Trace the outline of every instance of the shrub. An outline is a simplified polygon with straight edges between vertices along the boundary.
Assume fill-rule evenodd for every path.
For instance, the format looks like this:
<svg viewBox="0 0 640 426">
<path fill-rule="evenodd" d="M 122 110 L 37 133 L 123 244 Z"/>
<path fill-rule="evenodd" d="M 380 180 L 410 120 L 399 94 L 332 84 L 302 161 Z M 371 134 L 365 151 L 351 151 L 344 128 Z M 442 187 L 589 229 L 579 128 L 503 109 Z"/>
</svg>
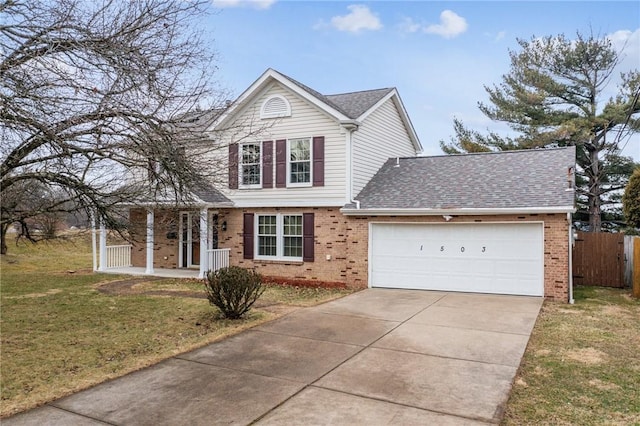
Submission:
<svg viewBox="0 0 640 426">
<path fill-rule="evenodd" d="M 261 280 L 261 275 L 254 271 L 235 266 L 222 268 L 214 272 L 210 271 L 207 275 L 205 282 L 207 297 L 211 305 L 218 307 L 225 317 L 231 319 L 236 319 L 240 318 L 247 312 L 264 291 Z"/>
</svg>

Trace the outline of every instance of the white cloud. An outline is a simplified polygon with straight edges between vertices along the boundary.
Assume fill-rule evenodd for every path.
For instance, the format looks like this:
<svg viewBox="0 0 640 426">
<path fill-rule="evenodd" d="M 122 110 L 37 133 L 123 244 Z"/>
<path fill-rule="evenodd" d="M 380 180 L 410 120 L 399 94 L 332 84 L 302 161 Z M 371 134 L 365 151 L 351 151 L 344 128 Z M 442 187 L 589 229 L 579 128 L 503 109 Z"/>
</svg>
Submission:
<svg viewBox="0 0 640 426">
<path fill-rule="evenodd" d="M 371 12 L 367 6 L 363 5 L 350 5 L 346 8 L 351 12 L 346 15 L 340 16 L 335 16 L 331 18 L 331 25 L 338 30 L 348 32 L 357 33 L 363 30 L 380 30 L 383 26 L 379 18 L 375 14 Z"/>
<path fill-rule="evenodd" d="M 507 32 L 503 30 L 496 33 L 488 32 L 484 32 L 483 35 L 488 38 L 493 40 L 494 42 L 498 42 L 502 40 L 506 36 Z"/>
<path fill-rule="evenodd" d="M 221 9 L 224 8 L 243 7 L 247 7 L 262 10 L 270 8 L 277 0 L 212 0 L 213 6 Z"/>
<path fill-rule="evenodd" d="M 399 25 L 399 28 L 401 32 L 409 33 L 413 33 L 416 32 L 421 29 L 421 25 L 415 22 L 412 18 L 408 17 L 405 17 Z"/>
<path fill-rule="evenodd" d="M 453 38 L 466 31 L 468 26 L 466 20 L 451 10 L 444 10 L 440 15 L 440 24 L 433 24 L 424 28 L 424 32 L 439 35 L 445 38 Z"/>
<path fill-rule="evenodd" d="M 617 51 L 622 53 L 623 60 L 624 62 L 628 61 L 629 68 L 638 68 L 639 63 L 638 59 L 640 56 L 640 28 L 634 31 L 624 30 L 620 30 L 608 35 L 607 38 L 611 41 L 612 45 Z"/>
</svg>

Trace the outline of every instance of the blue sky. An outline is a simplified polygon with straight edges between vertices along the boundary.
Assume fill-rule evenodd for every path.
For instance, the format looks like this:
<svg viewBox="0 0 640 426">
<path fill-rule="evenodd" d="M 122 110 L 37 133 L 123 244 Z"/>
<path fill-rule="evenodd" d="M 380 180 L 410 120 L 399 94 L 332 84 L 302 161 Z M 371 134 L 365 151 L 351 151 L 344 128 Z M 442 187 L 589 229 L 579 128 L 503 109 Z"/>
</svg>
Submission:
<svg viewBox="0 0 640 426">
<path fill-rule="evenodd" d="M 371 1 L 367 2 L 333 1 L 213 0 L 214 12 L 207 20 L 206 29 L 217 52 L 218 82 L 237 96 L 268 68 L 276 69 L 324 94 L 331 94 L 387 87 L 397 87 L 427 155 L 441 154 L 439 140 L 449 140 L 453 132 L 453 117 L 458 117 L 468 126 L 477 130 L 505 131 L 505 126 L 488 121 L 478 110 L 476 102 L 488 99 L 483 86 L 499 83 L 502 75 L 509 71 L 509 49 L 517 48 L 516 38 L 564 34 L 571 38 L 577 31 L 610 37 L 616 47 L 626 44 L 621 70 L 640 69 L 640 2 L 552 1 L 527 2 L 523 1 L 447 1 Z M 640 134 L 624 143 L 624 153 L 640 161 Z M 614 95 L 614 84 L 606 89 Z"/>
</svg>

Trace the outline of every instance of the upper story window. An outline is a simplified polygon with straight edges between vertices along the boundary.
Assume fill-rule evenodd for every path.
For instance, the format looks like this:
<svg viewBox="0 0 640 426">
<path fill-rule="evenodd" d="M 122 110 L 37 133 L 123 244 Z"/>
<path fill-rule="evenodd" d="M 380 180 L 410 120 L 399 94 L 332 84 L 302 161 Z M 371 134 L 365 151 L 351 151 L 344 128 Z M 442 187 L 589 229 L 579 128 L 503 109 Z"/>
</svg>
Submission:
<svg viewBox="0 0 640 426">
<path fill-rule="evenodd" d="M 241 187 L 248 188 L 259 188 L 261 184 L 261 147 L 260 143 L 250 143 L 246 144 L 242 144 L 240 150 L 239 173 Z"/>
<path fill-rule="evenodd" d="M 325 185 L 325 154 L 324 150 L 325 142 L 324 136 L 312 136 L 314 137 L 270 140 L 242 144 L 234 143 L 229 145 L 228 168 L 228 181 L 229 189 L 254 189 L 261 188 L 265 189 L 294 187 L 320 187 Z"/>
<path fill-rule="evenodd" d="M 275 118 L 291 116 L 291 107 L 288 101 L 283 96 L 279 95 L 273 95 L 266 99 L 261 108 L 260 115 L 260 119 Z"/>
<path fill-rule="evenodd" d="M 287 182 L 289 186 L 310 186 L 312 181 L 312 153 L 311 138 L 300 138 L 298 139 L 292 139 L 288 141 Z"/>
</svg>

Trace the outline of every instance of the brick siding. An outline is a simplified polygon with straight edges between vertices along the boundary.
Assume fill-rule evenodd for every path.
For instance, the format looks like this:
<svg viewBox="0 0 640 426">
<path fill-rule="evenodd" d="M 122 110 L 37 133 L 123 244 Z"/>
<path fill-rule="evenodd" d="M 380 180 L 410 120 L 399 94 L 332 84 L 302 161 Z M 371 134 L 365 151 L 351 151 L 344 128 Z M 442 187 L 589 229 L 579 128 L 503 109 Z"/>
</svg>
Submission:
<svg viewBox="0 0 640 426">
<path fill-rule="evenodd" d="M 523 215 L 458 216 L 453 219 L 456 223 L 501 222 L 525 222 L 529 221 L 544 222 L 544 294 L 546 298 L 561 301 L 568 301 L 569 270 L 568 224 L 566 214 L 529 214 Z M 349 260 L 347 266 L 347 283 L 350 287 L 365 288 L 368 284 L 368 254 L 369 222 L 442 223 L 444 219 L 440 216 L 377 216 L 357 217 L 349 216 L 347 222 L 347 256 Z"/>
<path fill-rule="evenodd" d="M 154 268 L 174 269 L 178 268 L 179 258 L 179 212 L 175 210 L 156 210 L 154 213 Z M 131 256 L 132 265 L 138 267 L 146 267 L 146 210 L 142 209 L 131 209 L 129 215 L 129 219 L 132 225 L 130 234 L 133 239 L 133 244 Z"/>
<path fill-rule="evenodd" d="M 344 285 L 351 288 L 366 288 L 368 284 L 368 259 L 369 221 L 382 222 L 442 223 L 442 216 L 377 216 L 369 217 L 345 216 L 340 213 L 340 207 L 328 208 L 267 208 L 245 209 L 222 209 L 218 211 L 218 224 L 226 223 L 226 231 L 218 230 L 219 248 L 230 248 L 230 264 L 255 269 L 266 277 L 271 277 L 277 281 L 306 281 L 312 284 Z M 261 214 L 278 213 L 300 214 L 314 212 L 315 254 L 314 262 L 269 261 L 243 258 L 243 213 Z M 525 215 L 459 216 L 454 218 L 455 223 L 493 222 L 525 222 L 529 221 L 544 222 L 544 297 L 560 301 L 568 301 L 568 222 L 565 214 L 529 214 Z M 163 210 L 156 212 L 154 227 L 155 238 L 154 268 L 176 268 L 178 264 L 178 231 L 179 215 L 177 211 Z M 146 212 L 140 209 L 130 211 L 130 219 L 135 224 L 133 234 L 137 240 L 132 251 L 133 266 L 145 266 L 144 228 L 146 221 Z M 176 239 L 166 238 L 175 230 Z"/>
</svg>

